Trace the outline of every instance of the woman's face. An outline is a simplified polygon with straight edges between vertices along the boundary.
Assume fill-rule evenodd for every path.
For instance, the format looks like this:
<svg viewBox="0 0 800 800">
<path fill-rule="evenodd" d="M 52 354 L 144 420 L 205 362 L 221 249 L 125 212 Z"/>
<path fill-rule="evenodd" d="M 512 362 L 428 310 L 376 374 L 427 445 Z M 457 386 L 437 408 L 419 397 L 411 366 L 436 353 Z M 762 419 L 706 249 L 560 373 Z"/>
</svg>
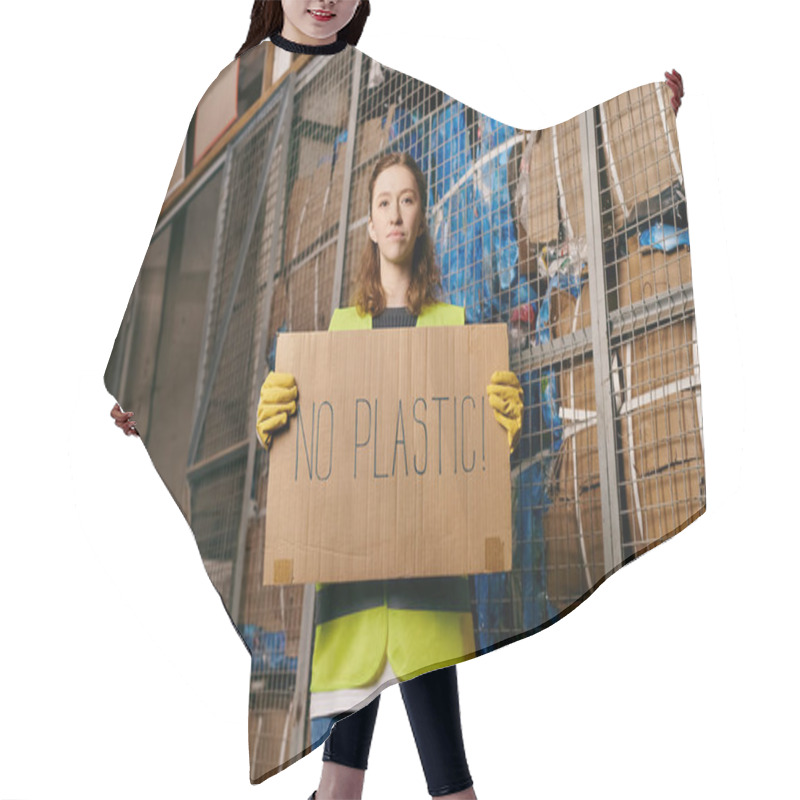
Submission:
<svg viewBox="0 0 800 800">
<path fill-rule="evenodd" d="M 368 231 L 370 237 L 378 246 L 382 261 L 387 261 L 411 269 L 415 243 L 417 238 L 423 230 L 424 222 L 421 200 L 414 175 L 407 167 L 400 165 L 393 165 L 379 174 L 374 187 Z"/>
<path fill-rule="evenodd" d="M 350 22 L 356 11 L 358 0 L 281 0 L 284 18 L 284 24 L 281 33 L 285 38 L 298 43 L 316 45 L 335 42 L 337 33 Z"/>
</svg>

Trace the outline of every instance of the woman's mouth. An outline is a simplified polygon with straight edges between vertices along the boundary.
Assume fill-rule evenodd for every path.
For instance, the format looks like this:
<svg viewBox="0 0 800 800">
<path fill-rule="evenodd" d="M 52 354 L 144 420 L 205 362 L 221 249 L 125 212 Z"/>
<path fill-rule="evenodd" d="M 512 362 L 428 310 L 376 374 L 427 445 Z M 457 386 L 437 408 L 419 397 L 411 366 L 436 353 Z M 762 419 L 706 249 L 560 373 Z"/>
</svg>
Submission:
<svg viewBox="0 0 800 800">
<path fill-rule="evenodd" d="M 319 21 L 329 21 L 336 15 L 330 12 L 319 10 L 314 10 L 312 9 L 307 12 L 315 19 Z"/>
</svg>

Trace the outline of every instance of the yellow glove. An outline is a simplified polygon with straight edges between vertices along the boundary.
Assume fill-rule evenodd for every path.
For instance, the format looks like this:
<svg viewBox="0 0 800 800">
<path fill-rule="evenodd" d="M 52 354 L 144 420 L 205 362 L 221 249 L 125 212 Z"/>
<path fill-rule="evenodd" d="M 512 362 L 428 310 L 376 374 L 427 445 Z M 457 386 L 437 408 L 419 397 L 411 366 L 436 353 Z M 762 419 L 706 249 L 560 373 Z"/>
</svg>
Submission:
<svg viewBox="0 0 800 800">
<path fill-rule="evenodd" d="M 287 373 L 270 372 L 262 385 L 257 413 L 257 432 L 260 440 L 265 448 L 269 449 L 271 443 L 272 435 L 288 423 L 288 416 L 296 413 L 296 400 L 298 393 L 294 376 Z"/>
<path fill-rule="evenodd" d="M 516 375 L 509 371 L 497 371 L 492 374 L 487 391 L 489 402 L 492 407 L 495 418 L 506 430 L 508 435 L 509 450 L 512 454 L 519 441 L 522 423 L 523 403 L 523 390 Z"/>
</svg>

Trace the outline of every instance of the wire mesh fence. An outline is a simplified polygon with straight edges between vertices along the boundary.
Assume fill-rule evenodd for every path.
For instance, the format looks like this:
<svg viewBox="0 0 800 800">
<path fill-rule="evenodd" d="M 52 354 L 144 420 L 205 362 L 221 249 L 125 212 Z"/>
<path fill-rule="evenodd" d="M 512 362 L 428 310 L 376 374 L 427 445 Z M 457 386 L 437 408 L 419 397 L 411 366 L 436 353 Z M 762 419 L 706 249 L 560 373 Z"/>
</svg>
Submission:
<svg viewBox="0 0 800 800">
<path fill-rule="evenodd" d="M 447 302 L 465 306 L 468 323 L 505 321 L 509 328 L 510 363 L 524 387 L 525 407 L 522 441 L 512 457 L 513 568 L 510 572 L 473 576 L 471 590 L 476 643 L 480 653 L 535 631 L 576 605 L 621 564 L 677 532 L 704 509 L 702 420 L 686 206 L 673 116 L 664 84 L 640 87 L 546 131 L 522 131 L 492 120 L 428 85 L 350 50 L 324 59 L 308 60 L 277 86 L 208 170 L 218 176 L 182 199 L 179 212 L 156 230 L 108 367 L 122 404 L 135 410 L 149 449 L 155 443 L 151 402 L 159 365 L 190 356 L 191 426 L 169 458 L 170 487 L 192 526 L 206 567 L 252 655 L 250 736 L 253 779 L 266 776 L 308 745 L 307 696 L 311 608 L 303 586 L 262 586 L 263 540 L 269 460 L 253 436 L 258 389 L 273 360 L 278 332 L 326 330 L 334 307 L 348 304 L 367 235 L 369 178 L 380 154 L 394 149 L 411 153 L 428 180 L 428 218 Z M 204 228 L 205 280 L 192 283 L 195 300 L 190 307 L 171 300 L 193 239 L 181 230 Z M 175 318 L 191 315 L 185 339 L 174 340 Z"/>
</svg>

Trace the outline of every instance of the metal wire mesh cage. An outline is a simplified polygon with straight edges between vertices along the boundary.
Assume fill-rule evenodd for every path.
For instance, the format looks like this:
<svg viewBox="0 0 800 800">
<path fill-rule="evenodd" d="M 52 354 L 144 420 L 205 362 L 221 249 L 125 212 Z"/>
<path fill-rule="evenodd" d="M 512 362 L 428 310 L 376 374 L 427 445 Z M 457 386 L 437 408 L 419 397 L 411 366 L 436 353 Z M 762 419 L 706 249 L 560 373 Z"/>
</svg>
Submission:
<svg viewBox="0 0 800 800">
<path fill-rule="evenodd" d="M 252 656 L 250 729 L 252 779 L 266 777 L 308 747 L 307 693 L 313 625 L 313 587 L 262 585 L 269 458 L 254 436 L 256 402 L 280 332 L 326 330 L 334 309 L 349 302 L 367 235 L 370 177 L 380 154 L 399 149 L 412 155 L 427 179 L 427 220 L 441 271 L 444 300 L 465 307 L 468 323 L 505 322 L 509 329 L 510 363 L 524 387 L 525 412 L 521 443 L 512 457 L 512 571 L 472 576 L 471 593 L 476 647 L 482 653 L 539 629 L 576 605 L 619 566 L 680 530 L 705 509 L 700 388 L 687 216 L 676 134 L 664 84 L 640 87 L 544 131 L 520 131 L 481 114 L 421 81 L 391 70 L 350 48 L 326 59 L 299 58 L 277 84 L 253 91 L 259 72 L 250 64 L 248 115 L 191 175 L 191 188 L 179 191 L 156 229 L 109 363 L 107 385 L 133 411 L 155 464 L 191 524 L 203 561 Z"/>
</svg>

